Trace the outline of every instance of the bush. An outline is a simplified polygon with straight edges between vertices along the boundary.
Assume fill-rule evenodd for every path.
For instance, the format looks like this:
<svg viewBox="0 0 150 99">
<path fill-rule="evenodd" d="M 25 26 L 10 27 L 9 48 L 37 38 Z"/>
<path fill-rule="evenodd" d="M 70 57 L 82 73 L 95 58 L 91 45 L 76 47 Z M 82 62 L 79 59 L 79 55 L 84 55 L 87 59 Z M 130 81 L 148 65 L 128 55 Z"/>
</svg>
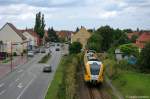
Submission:
<svg viewBox="0 0 150 99">
<path fill-rule="evenodd" d="M 39 62 L 40 63 L 48 63 L 46 62 L 50 59 L 50 55 L 48 54 L 43 57 L 42 58 Z"/>
<path fill-rule="evenodd" d="M 69 56 L 68 55 L 65 59 L 64 63 L 61 65 L 64 66 L 63 73 L 63 80 L 61 84 L 59 85 L 62 87 L 59 87 L 58 93 L 57 97 L 58 95 L 58 99 L 76 99 L 76 90 L 77 86 L 76 84 L 77 80 L 76 82 L 76 77 L 77 65 L 79 65 L 78 58 L 77 56 L 73 55 Z"/>
<path fill-rule="evenodd" d="M 94 34 L 88 39 L 87 46 L 85 46 L 89 49 L 96 50 L 94 51 L 100 52 L 101 48 L 102 37 L 98 34 Z"/>
<path fill-rule="evenodd" d="M 145 46 L 140 54 L 140 56 L 138 61 L 139 63 L 139 67 L 141 71 L 145 72 L 149 72 L 150 74 L 150 42 L 148 42 Z"/>
<path fill-rule="evenodd" d="M 119 49 L 126 55 L 133 55 L 137 57 L 139 56 L 139 50 L 137 46 L 136 46 L 131 43 L 129 44 L 124 44 L 119 46 Z"/>
<path fill-rule="evenodd" d="M 69 50 L 70 54 L 80 53 L 82 48 L 82 44 L 79 42 L 74 42 L 69 46 Z"/>
<path fill-rule="evenodd" d="M 17 53 L 15 52 L 13 52 L 13 56 L 17 56 Z"/>
<path fill-rule="evenodd" d="M 27 50 L 25 49 L 24 48 L 23 53 L 27 53 Z"/>
</svg>

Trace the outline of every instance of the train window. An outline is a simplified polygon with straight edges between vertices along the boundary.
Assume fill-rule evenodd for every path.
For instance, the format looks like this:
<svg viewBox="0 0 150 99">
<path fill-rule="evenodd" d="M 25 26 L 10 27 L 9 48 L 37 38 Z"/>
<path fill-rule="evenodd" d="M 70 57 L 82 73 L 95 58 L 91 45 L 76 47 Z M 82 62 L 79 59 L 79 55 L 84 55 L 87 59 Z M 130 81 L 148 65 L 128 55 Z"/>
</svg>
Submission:
<svg viewBox="0 0 150 99">
<path fill-rule="evenodd" d="M 91 75 L 99 75 L 100 69 L 100 65 L 95 62 L 92 64 L 90 64 L 90 69 Z"/>
<path fill-rule="evenodd" d="M 89 61 L 100 61 L 97 59 L 89 59 Z"/>
</svg>

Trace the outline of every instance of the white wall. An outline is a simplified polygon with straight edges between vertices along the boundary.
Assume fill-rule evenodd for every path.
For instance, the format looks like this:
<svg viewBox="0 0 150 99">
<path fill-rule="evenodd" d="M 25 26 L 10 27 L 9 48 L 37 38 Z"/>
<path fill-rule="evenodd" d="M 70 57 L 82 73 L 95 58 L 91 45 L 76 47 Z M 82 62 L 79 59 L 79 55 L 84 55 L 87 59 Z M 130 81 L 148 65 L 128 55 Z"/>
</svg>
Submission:
<svg viewBox="0 0 150 99">
<path fill-rule="evenodd" d="M 25 31 L 23 34 L 27 39 L 27 41 L 30 41 L 29 44 L 30 45 L 36 46 L 37 45 L 36 40 L 36 38 L 34 37 L 29 33 Z"/>
<path fill-rule="evenodd" d="M 5 26 L 5 27 L 0 30 L 0 40 L 2 40 L 4 42 L 10 42 L 8 41 L 17 42 L 22 42 L 22 38 L 11 28 L 7 23 Z"/>
</svg>

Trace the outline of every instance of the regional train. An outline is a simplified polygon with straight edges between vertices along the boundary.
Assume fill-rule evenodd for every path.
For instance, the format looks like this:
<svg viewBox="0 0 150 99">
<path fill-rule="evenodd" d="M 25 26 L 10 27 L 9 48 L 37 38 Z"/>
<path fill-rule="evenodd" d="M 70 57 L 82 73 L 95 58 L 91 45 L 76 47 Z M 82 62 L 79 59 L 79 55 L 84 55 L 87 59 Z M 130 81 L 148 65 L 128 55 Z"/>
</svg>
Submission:
<svg viewBox="0 0 150 99">
<path fill-rule="evenodd" d="M 87 50 L 84 55 L 84 81 L 88 83 L 98 84 L 103 82 L 104 78 L 104 66 L 100 60 L 98 60 L 97 55 L 97 53 L 93 50 Z"/>
</svg>

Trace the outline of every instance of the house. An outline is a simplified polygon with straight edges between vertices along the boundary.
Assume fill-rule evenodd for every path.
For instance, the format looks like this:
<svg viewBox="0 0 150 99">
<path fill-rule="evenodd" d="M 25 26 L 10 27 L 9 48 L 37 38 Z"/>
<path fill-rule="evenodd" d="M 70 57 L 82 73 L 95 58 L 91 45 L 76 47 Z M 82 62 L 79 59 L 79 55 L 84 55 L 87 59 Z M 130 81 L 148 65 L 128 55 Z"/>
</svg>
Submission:
<svg viewBox="0 0 150 99">
<path fill-rule="evenodd" d="M 39 36 L 36 32 L 35 33 L 33 29 L 28 29 L 24 30 L 20 30 L 25 37 L 27 38 L 28 44 L 31 50 L 35 47 L 39 46 L 40 44 L 40 37 Z"/>
<path fill-rule="evenodd" d="M 8 53 L 11 53 L 11 49 L 12 47 L 12 51 L 18 53 L 16 54 L 21 54 L 25 48 L 26 44 L 26 38 L 14 25 L 10 23 L 6 23 L 0 30 L 0 41 L 3 41 L 4 44 L 7 44 L 7 47 L 6 48 Z"/>
<path fill-rule="evenodd" d="M 87 31 L 85 27 L 81 27 L 81 29 L 76 33 L 72 34 L 71 39 L 71 44 L 72 42 L 76 42 L 76 41 L 81 43 L 83 46 L 84 49 L 87 43 L 87 40 L 90 38 L 91 34 L 91 33 Z"/>
<path fill-rule="evenodd" d="M 138 36 L 139 37 L 141 33 L 139 32 L 131 32 L 133 33 L 128 33 L 127 35 L 129 39 L 131 39 L 133 35 Z"/>
<path fill-rule="evenodd" d="M 62 31 L 57 31 L 56 33 L 60 39 L 62 39 L 66 41 L 71 40 L 71 37 L 72 31 L 60 30 Z"/>
<path fill-rule="evenodd" d="M 150 33 L 149 32 L 145 32 L 143 33 L 142 33 L 136 41 L 136 45 L 141 49 L 145 47 L 143 46 L 148 42 L 150 41 Z"/>
</svg>

